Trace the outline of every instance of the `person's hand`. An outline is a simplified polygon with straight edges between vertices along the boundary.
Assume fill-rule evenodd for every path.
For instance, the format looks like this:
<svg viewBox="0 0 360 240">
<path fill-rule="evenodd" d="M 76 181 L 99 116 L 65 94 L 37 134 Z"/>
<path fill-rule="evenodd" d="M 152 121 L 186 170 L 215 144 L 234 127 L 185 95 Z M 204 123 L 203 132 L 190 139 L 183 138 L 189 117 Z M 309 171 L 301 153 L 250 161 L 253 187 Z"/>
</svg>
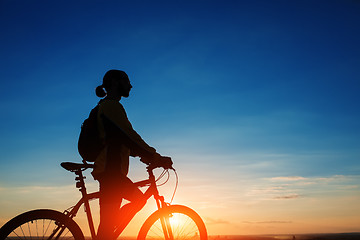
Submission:
<svg viewBox="0 0 360 240">
<path fill-rule="evenodd" d="M 171 169 L 172 167 L 173 162 L 172 161 L 171 157 L 163 156 L 161 156 L 160 164 L 162 168 L 163 167 L 165 169 Z"/>
<path fill-rule="evenodd" d="M 150 164 L 153 168 L 162 167 L 165 169 L 171 169 L 173 163 L 170 157 L 165 156 L 161 156 L 159 153 L 155 153 L 155 154 L 150 157 L 152 158 L 147 157 L 143 157 L 139 160 L 142 160 L 140 161 L 150 166 Z"/>
<path fill-rule="evenodd" d="M 161 156 L 160 154 L 156 153 L 155 153 L 150 161 L 150 165 L 155 168 L 160 167 L 164 167 L 162 168 L 168 169 L 172 168 L 172 165 L 173 163 L 170 157 Z"/>
</svg>

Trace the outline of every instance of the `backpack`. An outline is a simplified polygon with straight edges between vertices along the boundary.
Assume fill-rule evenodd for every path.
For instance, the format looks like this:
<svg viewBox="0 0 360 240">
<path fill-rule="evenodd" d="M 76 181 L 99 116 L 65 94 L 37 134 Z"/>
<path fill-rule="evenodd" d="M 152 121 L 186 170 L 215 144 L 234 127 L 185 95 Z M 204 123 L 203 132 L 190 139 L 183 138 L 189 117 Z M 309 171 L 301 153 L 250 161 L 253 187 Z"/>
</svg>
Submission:
<svg viewBox="0 0 360 240">
<path fill-rule="evenodd" d="M 97 118 L 98 113 L 99 105 L 98 105 L 92 109 L 87 119 L 85 119 L 81 126 L 81 129 L 78 142 L 78 151 L 81 156 L 85 161 L 90 162 L 94 162 L 97 157 L 100 153 L 104 146 L 103 140 L 100 138 L 98 129 Z"/>
</svg>

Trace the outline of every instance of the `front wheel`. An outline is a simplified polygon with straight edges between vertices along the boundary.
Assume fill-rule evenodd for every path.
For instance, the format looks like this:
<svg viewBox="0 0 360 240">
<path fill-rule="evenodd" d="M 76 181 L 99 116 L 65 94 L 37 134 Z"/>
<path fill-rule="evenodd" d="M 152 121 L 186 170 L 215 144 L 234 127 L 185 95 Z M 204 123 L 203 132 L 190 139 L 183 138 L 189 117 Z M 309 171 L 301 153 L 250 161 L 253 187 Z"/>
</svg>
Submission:
<svg viewBox="0 0 360 240">
<path fill-rule="evenodd" d="M 193 210 L 187 207 L 179 205 L 172 205 L 161 209 L 153 213 L 145 222 L 141 228 L 138 236 L 137 240 L 207 240 L 207 233 L 205 225 L 203 221 L 199 215 Z"/>
<path fill-rule="evenodd" d="M 43 209 L 26 212 L 19 215 L 12 219 L 3 226 L 0 230 L 0 240 L 10 239 L 12 240 L 17 239 L 21 240 L 25 239 L 60 239 L 58 240 L 67 239 L 84 240 L 83 233 L 79 227 L 73 220 L 62 213 L 58 211 Z"/>
</svg>

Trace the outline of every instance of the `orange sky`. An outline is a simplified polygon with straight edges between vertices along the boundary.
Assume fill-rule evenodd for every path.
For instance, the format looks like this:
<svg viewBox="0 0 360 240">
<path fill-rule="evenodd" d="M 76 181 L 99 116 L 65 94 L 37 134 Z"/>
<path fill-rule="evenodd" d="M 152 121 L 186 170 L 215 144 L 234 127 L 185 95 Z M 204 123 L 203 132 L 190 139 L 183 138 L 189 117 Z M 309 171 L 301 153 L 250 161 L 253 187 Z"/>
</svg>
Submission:
<svg viewBox="0 0 360 240">
<path fill-rule="evenodd" d="M 360 196 L 356 185 L 350 185 L 354 181 L 358 181 L 359 177 L 334 176 L 327 178 L 307 178 L 296 176 L 265 178 L 248 178 L 239 173 L 234 175 L 233 169 L 228 168 L 226 172 L 220 173 L 210 167 L 203 170 L 207 173 L 196 171 L 196 164 L 187 166 L 182 164 L 178 167 L 179 181 L 179 186 L 173 203 L 186 205 L 196 210 L 203 218 L 207 226 L 209 234 L 214 235 L 263 234 L 282 234 L 336 232 L 348 232 L 359 231 L 360 214 Z M 61 210 L 71 206 L 80 197 L 80 193 L 70 184 L 65 186 L 37 186 L 17 187 L 10 189 L 0 188 L 1 198 L 0 204 L 1 214 L 0 225 L 10 218 L 23 211 L 36 208 L 50 208 Z M 147 206 L 135 218 L 122 235 L 136 235 L 141 223 L 155 208 L 154 200 L 150 199 Z M 167 200 L 171 198 L 175 182 L 173 174 L 171 179 L 165 186 L 160 188 L 160 193 L 163 193 Z M 139 180 L 146 176 L 141 170 L 142 165 L 133 160 L 132 166 L 138 169 L 129 175 L 135 180 Z M 88 228 L 85 222 L 85 216 L 81 208 L 77 221 L 84 229 Z M 88 190 L 94 192 L 97 188 L 97 184 L 88 176 Z M 98 223 L 98 204 L 95 200 L 92 205 L 95 222 Z M 72 178 L 72 173 L 65 173 L 67 177 Z"/>
</svg>

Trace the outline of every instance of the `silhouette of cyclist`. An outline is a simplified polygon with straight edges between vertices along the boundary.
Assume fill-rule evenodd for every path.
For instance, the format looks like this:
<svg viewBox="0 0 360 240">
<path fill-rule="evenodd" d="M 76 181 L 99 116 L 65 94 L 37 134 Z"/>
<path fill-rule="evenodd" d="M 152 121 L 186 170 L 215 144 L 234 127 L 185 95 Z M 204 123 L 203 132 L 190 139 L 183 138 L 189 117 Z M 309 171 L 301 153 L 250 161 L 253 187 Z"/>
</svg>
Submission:
<svg viewBox="0 0 360 240">
<path fill-rule="evenodd" d="M 128 97 L 132 86 L 127 75 L 124 71 L 116 70 L 110 70 L 104 75 L 102 84 L 96 88 L 96 96 L 103 98 L 99 101 L 99 105 L 97 118 L 100 137 L 104 140 L 105 146 L 96 159 L 94 165 L 94 169 L 92 173 L 94 179 L 98 180 L 100 185 L 100 222 L 98 230 L 98 240 L 111 240 L 116 226 L 123 224 L 127 224 L 136 213 L 145 205 L 146 201 L 142 193 L 127 176 L 129 167 L 129 156 L 139 156 L 144 163 L 151 164 L 158 166 L 171 167 L 172 163 L 170 158 L 163 157 L 152 147 L 147 144 L 133 128 L 120 101 L 122 97 Z M 123 198 L 131 202 L 120 208 Z"/>
</svg>

